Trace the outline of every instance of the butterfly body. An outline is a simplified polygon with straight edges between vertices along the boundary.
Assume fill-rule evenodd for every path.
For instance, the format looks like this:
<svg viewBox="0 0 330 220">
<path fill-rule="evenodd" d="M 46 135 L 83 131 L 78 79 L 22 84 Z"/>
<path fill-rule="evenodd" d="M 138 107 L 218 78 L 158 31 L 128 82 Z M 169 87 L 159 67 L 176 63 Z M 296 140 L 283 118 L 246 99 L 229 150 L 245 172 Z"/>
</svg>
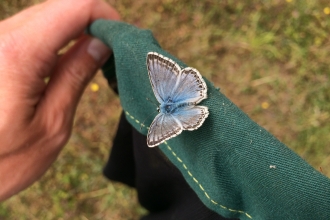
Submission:
<svg viewBox="0 0 330 220">
<path fill-rule="evenodd" d="M 160 113 L 167 114 L 173 114 L 177 111 L 179 111 L 183 108 L 190 105 L 193 105 L 193 103 L 189 103 L 185 102 L 178 103 L 170 101 L 160 104 L 159 111 Z"/>
<path fill-rule="evenodd" d="M 204 106 L 198 106 L 197 104 L 207 97 L 207 87 L 199 72 L 195 69 L 189 67 L 182 69 L 172 60 L 154 52 L 150 52 L 147 56 L 147 64 L 149 77 L 156 99 L 160 104 L 158 109 L 159 113 L 155 118 L 149 129 L 147 139 L 147 143 L 150 148 L 158 145 L 169 139 L 178 135 L 184 130 L 194 130 L 200 127 L 208 116 L 208 108 Z"/>
</svg>

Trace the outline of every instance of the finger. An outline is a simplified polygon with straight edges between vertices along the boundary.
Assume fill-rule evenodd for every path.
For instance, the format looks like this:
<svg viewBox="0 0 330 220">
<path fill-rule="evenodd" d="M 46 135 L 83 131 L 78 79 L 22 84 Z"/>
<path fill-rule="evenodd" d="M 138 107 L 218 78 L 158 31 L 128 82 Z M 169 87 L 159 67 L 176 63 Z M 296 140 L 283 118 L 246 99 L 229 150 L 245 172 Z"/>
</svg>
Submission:
<svg viewBox="0 0 330 220">
<path fill-rule="evenodd" d="M 1 21 L 0 24 L 0 28 L 2 31 L 2 33 L 5 33 L 12 30 L 17 28 L 17 26 L 22 25 L 23 22 L 27 20 L 28 17 L 29 19 L 40 6 L 41 8 L 41 4 L 37 4 L 39 5 L 32 6 L 25 9 L 17 14 L 11 16 L 6 18 L 6 19 Z M 25 17 L 25 20 L 22 19 L 24 19 Z"/>
<path fill-rule="evenodd" d="M 61 58 L 54 73 L 53 74 L 47 87 L 45 93 L 38 106 L 36 115 L 44 115 L 46 124 L 45 126 L 51 126 L 51 130 L 55 132 L 60 132 L 66 126 L 71 126 L 74 113 L 79 100 L 86 86 L 97 70 L 110 55 L 111 52 L 109 48 L 96 38 L 92 38 L 88 36 L 84 36 L 66 53 Z"/>
<path fill-rule="evenodd" d="M 33 15 L 42 8 L 42 4 L 37 4 L 39 5 L 32 6 L 25 9 L 17 14 L 14 15 L 5 19 L 6 20 L 1 21 L 0 26 L 1 33 L 9 32 L 10 31 L 16 29 L 21 26 L 23 26 L 26 22 L 26 21 L 30 20 Z"/>
<path fill-rule="evenodd" d="M 9 45 L 16 47 L 8 52 L 13 54 L 18 53 L 23 55 L 29 52 L 29 56 L 24 56 L 24 60 L 31 64 L 31 60 L 35 61 L 36 60 L 46 61 L 54 58 L 58 50 L 65 46 L 69 41 L 76 38 L 83 33 L 88 24 L 95 20 L 100 18 L 118 20 L 120 17 L 116 10 L 102 0 L 86 0 L 82 1 L 68 0 L 52 0 L 29 8 L 18 14 L 0 23 L 0 34 L 5 34 L 11 30 L 16 30 L 1 41 Z M 24 41 L 20 40 L 24 37 Z"/>
<path fill-rule="evenodd" d="M 43 51 L 51 51 L 56 52 L 65 45 L 72 39 L 82 33 L 89 23 L 96 19 L 102 18 L 109 19 L 119 19 L 119 16 L 116 10 L 102 0 L 86 0 L 82 1 L 70 0 L 52 0 L 44 3 L 42 8 L 24 25 L 23 33 L 31 33 L 31 30 L 38 30 L 38 34 L 27 34 L 27 39 L 25 40 L 34 44 L 29 44 L 31 52 L 35 51 L 39 53 Z"/>
<path fill-rule="evenodd" d="M 48 1 L 43 3 L 42 3 L 31 6 L 14 15 L 9 17 L 4 20 L 1 21 L 0 26 L 0 30 L 3 32 L 9 29 L 14 29 L 18 27 L 16 26 L 23 26 L 27 21 L 32 20 L 29 18 L 35 17 L 36 13 L 45 9 L 43 8 L 47 8 L 49 7 L 48 3 L 52 1 Z M 96 20 L 94 19 L 102 18 L 115 20 L 119 20 L 121 18 L 120 17 L 117 11 L 110 6 L 104 3 L 105 2 L 99 2 L 102 4 L 96 4 L 94 8 L 90 8 L 93 10 L 91 14 L 91 21 Z"/>
</svg>

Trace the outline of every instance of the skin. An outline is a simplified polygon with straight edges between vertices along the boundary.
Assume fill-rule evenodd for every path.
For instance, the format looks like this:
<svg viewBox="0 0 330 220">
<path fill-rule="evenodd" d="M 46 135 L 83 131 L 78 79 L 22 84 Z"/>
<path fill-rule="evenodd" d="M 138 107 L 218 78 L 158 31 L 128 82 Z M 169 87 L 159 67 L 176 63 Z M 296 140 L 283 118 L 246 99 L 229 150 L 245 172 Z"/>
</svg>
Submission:
<svg viewBox="0 0 330 220">
<path fill-rule="evenodd" d="M 101 0 L 86 0 L 82 1 L 70 0 L 50 0 L 27 9 L 5 20 L 0 23 L 0 158 L 0 202 L 24 189 L 41 177 L 55 160 L 70 136 L 75 111 L 79 100 L 86 86 L 92 78 L 97 70 L 110 55 L 111 51 L 99 41 L 82 34 L 84 30 L 93 20 L 101 18 L 118 20 L 119 16 L 116 10 Z M 60 57 L 57 52 L 73 39 L 77 40 L 74 46 Z M 50 78 L 49 83 L 45 83 L 46 76 Z"/>
</svg>

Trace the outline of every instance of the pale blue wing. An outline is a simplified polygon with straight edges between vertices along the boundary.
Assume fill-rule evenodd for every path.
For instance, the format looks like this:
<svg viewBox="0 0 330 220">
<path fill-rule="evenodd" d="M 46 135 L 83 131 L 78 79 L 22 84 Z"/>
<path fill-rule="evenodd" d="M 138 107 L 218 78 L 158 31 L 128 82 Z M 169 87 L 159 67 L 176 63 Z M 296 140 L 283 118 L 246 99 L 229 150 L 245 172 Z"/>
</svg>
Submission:
<svg viewBox="0 0 330 220">
<path fill-rule="evenodd" d="M 197 70 L 193 68 L 188 67 L 183 69 L 182 69 L 180 73 L 179 74 L 179 79 L 174 90 L 172 94 L 172 99 L 174 103 L 187 102 L 185 103 L 190 102 L 196 104 L 203 100 L 207 98 L 207 87 L 201 75 Z"/>
<path fill-rule="evenodd" d="M 147 56 L 147 64 L 149 76 L 153 91 L 159 103 L 163 103 L 168 100 L 172 96 L 173 90 L 177 82 L 178 76 L 181 70 L 181 68 L 174 61 L 159 54 L 154 52 L 150 52 Z"/>
<path fill-rule="evenodd" d="M 174 119 L 176 118 L 169 114 L 163 114 L 161 113 L 156 116 L 154 120 L 150 126 L 147 137 L 147 144 L 149 147 L 153 147 L 158 145 L 171 138 L 176 136 L 182 132 L 182 126 L 179 121 L 180 120 Z"/>
<path fill-rule="evenodd" d="M 208 108 L 204 106 L 185 106 L 187 107 L 180 108 L 172 114 L 175 118 L 175 119 L 179 120 L 179 121 L 182 126 L 184 130 L 194 130 L 200 127 L 208 116 L 209 115 Z"/>
</svg>

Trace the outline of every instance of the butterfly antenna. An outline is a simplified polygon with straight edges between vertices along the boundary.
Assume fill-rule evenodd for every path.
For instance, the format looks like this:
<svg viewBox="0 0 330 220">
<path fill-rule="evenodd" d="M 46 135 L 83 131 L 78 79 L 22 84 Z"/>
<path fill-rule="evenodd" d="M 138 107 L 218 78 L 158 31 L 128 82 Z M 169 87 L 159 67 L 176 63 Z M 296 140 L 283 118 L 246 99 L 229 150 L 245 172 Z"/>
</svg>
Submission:
<svg viewBox="0 0 330 220">
<path fill-rule="evenodd" d="M 142 131 L 142 126 L 145 126 L 144 123 L 148 118 L 150 118 L 151 115 L 152 117 L 153 111 L 152 113 L 148 115 L 146 119 L 141 123 L 140 127 L 140 131 Z"/>
<path fill-rule="evenodd" d="M 140 126 L 140 132 L 142 130 L 142 126 L 144 126 L 144 122 L 149 118 L 150 118 L 150 116 L 154 113 L 152 113 L 147 116 L 147 117 Z M 157 104 L 148 98 L 145 99 L 147 100 L 153 104 L 157 107 L 157 111 L 159 111 L 159 108 Z"/>
<path fill-rule="evenodd" d="M 147 100 L 153 104 L 158 108 L 158 104 L 148 98 L 145 99 Z"/>
</svg>

